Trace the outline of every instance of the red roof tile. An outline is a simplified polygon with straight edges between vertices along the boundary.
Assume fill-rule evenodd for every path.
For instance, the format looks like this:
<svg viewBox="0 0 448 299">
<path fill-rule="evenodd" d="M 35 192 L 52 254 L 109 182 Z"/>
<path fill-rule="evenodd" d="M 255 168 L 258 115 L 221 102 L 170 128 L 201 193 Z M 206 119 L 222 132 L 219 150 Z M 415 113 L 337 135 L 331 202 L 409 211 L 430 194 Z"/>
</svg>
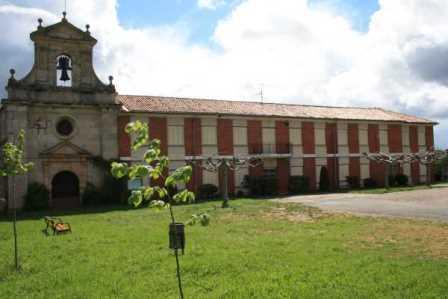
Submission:
<svg viewBox="0 0 448 299">
<path fill-rule="evenodd" d="M 212 114 L 242 116 L 266 116 L 292 118 L 309 118 L 320 119 L 353 120 L 383 121 L 396 122 L 434 124 L 435 122 L 425 119 L 409 115 L 386 110 L 381 108 L 365 108 L 343 107 L 316 106 L 273 103 L 266 103 L 243 101 L 232 101 L 201 99 L 147 96 L 119 95 L 118 99 L 123 105 L 123 111 L 130 112 L 166 113 L 187 114 Z"/>
</svg>

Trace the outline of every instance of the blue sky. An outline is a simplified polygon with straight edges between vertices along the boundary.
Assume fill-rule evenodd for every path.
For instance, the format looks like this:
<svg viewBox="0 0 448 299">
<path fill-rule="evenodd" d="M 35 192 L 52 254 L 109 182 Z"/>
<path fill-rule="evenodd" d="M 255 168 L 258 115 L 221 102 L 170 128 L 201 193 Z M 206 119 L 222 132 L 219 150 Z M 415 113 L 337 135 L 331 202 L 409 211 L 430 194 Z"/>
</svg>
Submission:
<svg viewBox="0 0 448 299">
<path fill-rule="evenodd" d="M 181 26 L 188 23 L 188 29 L 190 41 L 198 43 L 209 43 L 217 22 L 230 13 L 241 1 L 239 0 L 229 0 L 224 2 L 215 9 L 205 9 L 198 7 L 198 0 L 152 0 L 148 1 L 126 0 L 118 0 L 118 17 L 120 22 L 124 27 L 131 28 L 135 28 L 147 26 L 159 26 L 177 24 Z M 379 9 L 379 5 L 377 0 L 309 0 L 310 7 L 324 6 L 338 14 L 347 17 L 351 22 L 354 29 L 361 32 L 367 32 L 371 15 Z"/>
<path fill-rule="evenodd" d="M 68 20 L 82 29 L 86 23 L 91 25 L 91 33 L 98 40 L 94 60 L 96 72 L 106 82 L 108 75 L 113 75 L 115 84 L 121 94 L 140 94 L 224 99 L 259 100 L 262 85 L 264 100 L 278 102 L 338 106 L 380 107 L 426 118 L 441 123 L 436 128 L 436 144 L 448 147 L 448 59 L 439 58 L 448 55 L 448 0 L 195 0 L 67 0 Z M 0 34 L 0 55 L 3 59 L 0 65 L 0 86 L 6 84 L 11 66 L 16 69 L 17 77 L 23 77 L 31 68 L 33 57 L 32 43 L 28 40 L 29 32 L 36 28 L 38 18 L 43 17 L 45 26 L 60 19 L 64 0 L 0 0 L 0 26 L 8 29 Z M 0 98 L 6 93 L 0 90 Z"/>
</svg>

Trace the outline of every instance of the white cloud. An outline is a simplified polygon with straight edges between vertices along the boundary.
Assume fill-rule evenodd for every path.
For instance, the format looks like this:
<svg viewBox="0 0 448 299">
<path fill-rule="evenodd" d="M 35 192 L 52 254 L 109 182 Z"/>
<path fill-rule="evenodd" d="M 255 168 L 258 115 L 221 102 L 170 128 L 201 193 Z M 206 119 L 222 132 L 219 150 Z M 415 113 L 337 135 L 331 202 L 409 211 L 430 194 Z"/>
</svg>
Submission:
<svg viewBox="0 0 448 299">
<path fill-rule="evenodd" d="M 203 9 L 207 9 L 214 10 L 219 6 L 224 4 L 226 2 L 223 0 L 198 0 L 197 3 L 198 7 Z"/>
<path fill-rule="evenodd" d="M 445 100 L 448 96 L 448 29 L 445 21 L 448 16 L 448 2 L 444 0 L 412 0 L 380 1 L 380 9 L 372 18 L 368 32 L 361 33 L 353 29 L 348 19 L 323 6 L 311 8 L 306 0 L 245 0 L 235 7 L 232 12 L 218 23 L 212 37 L 213 47 L 188 43 L 188 30 L 177 25 L 169 26 L 125 29 L 118 22 L 115 0 L 87 1 L 89 0 L 70 1 L 68 19 L 76 25 L 83 27 L 85 23 L 90 23 L 92 33 L 99 41 L 95 54 L 95 65 L 100 78 L 113 74 L 120 93 L 147 94 L 242 99 L 257 99 L 260 85 L 264 84 L 264 93 L 270 100 L 309 104 L 378 106 L 414 114 L 440 121 L 441 125 L 437 130 L 438 144 L 447 146 L 448 110 Z M 0 36 L 0 56 L 6 60 L 0 66 L 0 79 L 5 82 L 9 66 L 17 68 L 17 78 L 31 67 L 32 47 L 26 36 L 37 26 L 37 17 L 43 16 L 46 25 L 57 20 L 61 9 L 50 1 L 39 2 L 38 8 L 32 1 L 20 2 L 22 7 L 0 1 L 0 26 L 10 29 Z"/>
</svg>

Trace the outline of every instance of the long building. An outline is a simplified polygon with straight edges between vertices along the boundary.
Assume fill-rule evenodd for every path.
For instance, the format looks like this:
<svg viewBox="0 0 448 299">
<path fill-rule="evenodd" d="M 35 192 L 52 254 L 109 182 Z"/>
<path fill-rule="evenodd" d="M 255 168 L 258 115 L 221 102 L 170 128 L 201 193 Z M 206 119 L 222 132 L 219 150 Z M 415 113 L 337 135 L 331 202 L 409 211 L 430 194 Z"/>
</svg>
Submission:
<svg viewBox="0 0 448 299">
<path fill-rule="evenodd" d="M 229 189 L 232 194 L 244 190 L 242 183 L 245 176 L 276 175 L 278 179 L 278 193 L 287 194 L 289 177 L 301 175 L 309 178 L 313 189 L 318 187 L 321 167 L 327 167 L 332 188 L 347 186 L 346 177 L 373 178 L 380 184 L 384 183 L 384 167 L 362 157 L 362 153 L 388 152 L 393 153 L 409 153 L 428 149 L 434 146 L 433 127 L 436 123 L 430 120 L 377 108 L 332 107 L 183 98 L 123 95 L 117 93 L 111 76 L 106 84 L 98 79 L 93 66 L 93 48 L 97 41 L 91 36 L 88 25 L 84 31 L 71 24 L 65 17 L 58 23 L 44 27 L 40 19 L 37 30 L 29 35 L 34 44 L 35 58 L 32 70 L 22 79 L 17 79 L 13 69 L 6 88 L 9 95 L 2 102 L 0 113 L 0 135 L 2 142 L 10 141 L 21 128 L 26 130 L 25 156 L 27 160 L 34 162 L 34 168 L 28 175 L 17 177 L 13 184 L 11 180 L 2 182 L 2 195 L 7 198 L 15 197 L 18 209 L 24 205 L 23 197 L 29 184 L 35 182 L 44 184 L 50 191 L 50 207 L 80 206 L 82 194 L 88 183 L 99 186 L 102 182 L 101 168 L 94 162 L 99 159 L 128 161 L 132 163 L 141 159 L 142 151 L 133 152 L 130 147 L 131 141 L 124 128 L 128 122 L 139 120 L 149 123 L 150 137 L 160 139 L 162 152 L 170 157 L 172 169 L 196 159 L 217 155 L 255 156 L 263 158 L 263 165 L 255 168 L 242 168 L 230 174 Z M 220 173 L 206 172 L 196 165 L 192 180 L 187 187 L 195 192 L 201 184 L 221 185 Z M 401 170 L 415 184 L 425 180 L 425 167 L 415 164 L 405 164 Z"/>
</svg>

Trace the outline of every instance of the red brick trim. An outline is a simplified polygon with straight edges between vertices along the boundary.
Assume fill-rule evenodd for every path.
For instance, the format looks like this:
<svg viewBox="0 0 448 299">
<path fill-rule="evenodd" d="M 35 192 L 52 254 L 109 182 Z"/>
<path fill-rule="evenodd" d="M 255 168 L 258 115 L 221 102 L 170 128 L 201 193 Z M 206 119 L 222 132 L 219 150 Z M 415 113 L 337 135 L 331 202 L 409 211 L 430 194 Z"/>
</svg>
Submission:
<svg viewBox="0 0 448 299">
<path fill-rule="evenodd" d="M 349 153 L 353 154 L 354 153 L 359 153 L 359 131 L 358 124 L 348 124 L 347 136 L 348 138 Z"/>
<path fill-rule="evenodd" d="M 416 126 L 410 126 L 409 129 L 409 139 L 411 152 L 415 153 L 419 152 L 418 133 L 418 127 Z"/>
<path fill-rule="evenodd" d="M 302 133 L 303 153 L 306 154 L 315 154 L 315 142 L 314 123 L 312 122 L 302 122 Z"/>
<path fill-rule="evenodd" d="M 401 125 L 397 125 L 393 124 L 395 125 L 388 125 L 388 138 L 389 152 L 392 153 L 401 153 L 403 152 L 402 139 L 402 129 Z"/>
<path fill-rule="evenodd" d="M 201 120 L 198 118 L 185 118 L 184 123 L 184 134 L 185 154 L 188 156 L 196 156 L 202 154 L 202 143 Z"/>
<path fill-rule="evenodd" d="M 263 148 L 262 145 L 263 141 L 262 134 L 262 125 L 261 121 L 257 120 L 248 120 L 247 123 L 247 132 L 248 150 L 249 154 L 257 154 L 261 153 Z"/>
<path fill-rule="evenodd" d="M 368 139 L 369 151 L 372 153 L 378 153 L 380 150 L 379 131 L 379 126 L 376 124 L 369 124 L 368 127 Z"/>
<path fill-rule="evenodd" d="M 221 155 L 233 155 L 234 151 L 233 136 L 233 123 L 231 119 L 218 119 L 217 124 L 218 153 Z"/>
<path fill-rule="evenodd" d="M 304 164 L 303 175 L 309 178 L 310 186 L 310 190 L 316 190 L 316 167 L 315 158 L 304 158 L 303 160 Z"/>
<path fill-rule="evenodd" d="M 288 121 L 276 121 L 275 135 L 276 141 L 276 152 L 280 154 L 289 153 L 289 145 L 290 141 L 289 134 L 289 125 Z"/>
<path fill-rule="evenodd" d="M 233 121 L 230 119 L 218 119 L 217 124 L 218 151 L 219 155 L 234 155 L 233 130 Z M 234 171 L 229 171 L 228 189 L 230 194 L 235 194 L 235 175 Z M 223 181 L 224 179 L 222 171 L 219 171 L 219 186 L 222 192 Z"/>
<path fill-rule="evenodd" d="M 202 154 L 202 141 L 201 120 L 198 118 L 185 118 L 184 123 L 184 136 L 185 154 L 188 156 L 198 156 Z M 198 165 L 193 165 L 193 174 L 191 180 L 187 184 L 187 188 L 191 191 L 197 193 L 199 187 L 202 183 L 202 168 Z"/>
<path fill-rule="evenodd" d="M 131 155 L 131 139 L 129 135 L 125 132 L 126 125 L 130 122 L 130 117 L 128 116 L 118 116 L 117 123 L 118 146 L 119 157 L 130 157 Z"/>
<path fill-rule="evenodd" d="M 360 158 L 355 157 L 351 157 L 350 159 L 349 157 L 349 176 L 354 176 L 359 178 L 360 180 L 361 178 L 361 172 L 360 167 L 361 169 L 360 162 Z"/>
<path fill-rule="evenodd" d="M 156 117 L 150 117 L 149 120 L 149 133 L 150 139 L 156 139 L 160 140 L 160 148 L 163 155 L 167 155 L 168 153 L 168 147 L 167 126 L 167 120 L 166 118 Z"/>
<path fill-rule="evenodd" d="M 282 195 L 288 194 L 289 190 L 290 165 L 289 160 L 287 159 L 277 159 L 277 172 L 278 184 L 277 189 L 279 194 Z"/>
</svg>

